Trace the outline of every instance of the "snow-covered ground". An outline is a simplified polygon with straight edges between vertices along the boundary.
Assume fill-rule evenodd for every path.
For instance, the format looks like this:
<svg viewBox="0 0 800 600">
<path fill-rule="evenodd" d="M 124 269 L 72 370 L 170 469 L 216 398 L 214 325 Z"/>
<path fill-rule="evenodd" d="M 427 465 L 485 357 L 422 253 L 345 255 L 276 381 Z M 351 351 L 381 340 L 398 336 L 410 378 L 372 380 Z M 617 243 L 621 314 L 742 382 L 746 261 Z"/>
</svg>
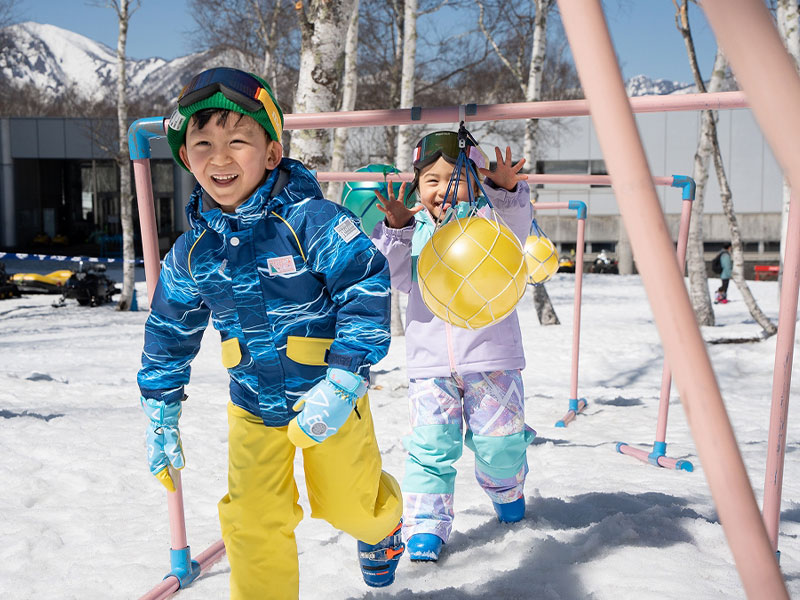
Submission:
<svg viewBox="0 0 800 600">
<path fill-rule="evenodd" d="M 694 473 L 655 468 L 614 451 L 617 440 L 649 449 L 654 439 L 663 354 L 639 277 L 591 275 L 585 277 L 579 391 L 590 402 L 587 411 L 565 430 L 553 427 L 568 407 L 573 275 L 558 275 L 547 287 L 563 325 L 539 327 L 528 294 L 519 306 L 528 362 L 525 372 L 527 422 L 539 432 L 527 455 L 531 470 L 525 489 L 528 517 L 516 526 L 497 523 L 489 501 L 473 479 L 473 456 L 467 450 L 457 466 L 455 531 L 438 564 L 401 563 L 393 587 L 372 591 L 362 584 L 355 556 L 355 541 L 321 521 L 305 518 L 298 529 L 302 599 L 373 598 L 507 598 L 625 600 L 658 599 L 728 599 L 745 597 L 677 396 L 673 394 L 667 439 L 668 455 L 693 461 Z M 144 447 L 145 418 L 139 407 L 136 379 L 146 312 L 118 313 L 111 306 L 51 308 L 52 296 L 29 296 L 0 303 L 0 599 L 135 599 L 157 584 L 168 570 L 169 533 L 164 491 L 147 470 Z M 226 426 L 227 378 L 219 359 L 219 337 L 210 329 L 195 363 L 181 425 L 187 465 L 183 473 L 188 537 L 195 555 L 220 538 L 216 504 L 226 488 Z M 759 504 L 762 495 L 775 338 L 757 343 L 709 345 L 709 350 Z M 408 431 L 403 338 L 394 340 L 388 357 L 374 367 L 373 411 L 386 469 L 402 479 L 404 455 L 401 439 Z M 780 543 L 783 571 L 791 594 L 800 597 L 800 463 L 796 460 L 800 426 L 790 415 Z M 719 326 L 704 330 L 705 339 L 754 336 L 759 332 L 734 287 L 730 304 L 715 307 Z M 184 600 L 227 598 L 228 566 L 224 559 L 178 596 Z M 770 318 L 777 319 L 777 294 L 775 282 L 750 282 L 756 296 Z M 304 481 L 298 476 L 302 504 L 306 508 Z M 138 284 L 141 307 L 144 285 Z"/>
</svg>

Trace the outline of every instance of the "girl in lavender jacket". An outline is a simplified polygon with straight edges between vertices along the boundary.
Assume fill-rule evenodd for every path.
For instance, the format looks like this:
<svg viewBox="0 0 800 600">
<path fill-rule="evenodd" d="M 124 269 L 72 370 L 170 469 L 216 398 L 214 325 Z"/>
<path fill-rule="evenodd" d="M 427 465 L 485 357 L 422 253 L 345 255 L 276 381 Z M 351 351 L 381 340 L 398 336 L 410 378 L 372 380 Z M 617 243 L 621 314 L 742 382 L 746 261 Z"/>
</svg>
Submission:
<svg viewBox="0 0 800 600">
<path fill-rule="evenodd" d="M 389 261 L 392 288 L 409 294 L 406 321 L 407 363 L 412 434 L 405 440 L 408 454 L 403 484 L 405 533 L 410 559 L 421 561 L 437 561 L 442 544 L 447 542 L 452 529 L 455 462 L 462 454 L 462 423 L 467 423 L 463 441 L 475 454 L 475 474 L 478 482 L 488 495 L 501 522 L 521 521 L 525 511 L 523 487 L 527 471 L 526 450 L 536 433 L 524 423 L 524 397 L 521 373 L 525 360 L 516 310 L 499 322 L 478 330 L 461 329 L 434 316 L 423 303 L 416 273 L 417 257 L 435 230 L 458 153 L 458 141 L 456 132 L 436 132 L 423 137 L 414 150 L 415 189 L 422 203 L 410 209 L 404 205 L 405 189 L 401 186 L 396 199 L 390 185 L 387 198 L 377 195 L 386 218 L 372 231 L 372 240 Z M 494 209 L 521 240 L 526 239 L 533 216 L 527 184 L 519 174 L 525 160 L 512 164 L 510 147 L 506 149 L 505 159 L 496 147 L 497 165 L 495 171 L 486 170 L 483 155 L 474 145 L 468 154 L 480 174 L 485 176 L 484 187 Z M 463 175 L 455 202 L 467 201 L 469 192 Z"/>
</svg>

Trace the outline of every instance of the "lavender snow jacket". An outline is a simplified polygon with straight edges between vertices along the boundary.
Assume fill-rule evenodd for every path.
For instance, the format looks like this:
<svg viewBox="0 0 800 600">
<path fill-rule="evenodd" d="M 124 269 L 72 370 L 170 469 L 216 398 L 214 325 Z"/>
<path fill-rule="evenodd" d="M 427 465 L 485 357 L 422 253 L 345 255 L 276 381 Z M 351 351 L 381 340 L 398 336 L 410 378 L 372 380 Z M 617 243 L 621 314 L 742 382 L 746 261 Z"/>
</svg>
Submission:
<svg viewBox="0 0 800 600">
<path fill-rule="evenodd" d="M 416 277 L 416 258 L 433 233 L 436 226 L 427 211 L 423 210 L 416 214 L 414 223 L 400 229 L 389 228 L 384 220 L 377 224 L 371 235 L 372 240 L 389 262 L 392 288 L 409 294 L 405 327 L 408 375 L 410 379 L 420 378 L 449 377 L 452 373 L 465 374 L 525 368 L 525 361 L 518 318 L 515 311 L 498 323 L 476 330 L 470 330 L 453 326 L 434 316 L 424 304 Z M 514 192 L 494 187 L 490 180 L 485 180 L 484 187 L 493 207 L 523 244 L 528 235 L 533 215 L 529 195 L 529 188 L 526 182 L 518 182 Z"/>
</svg>

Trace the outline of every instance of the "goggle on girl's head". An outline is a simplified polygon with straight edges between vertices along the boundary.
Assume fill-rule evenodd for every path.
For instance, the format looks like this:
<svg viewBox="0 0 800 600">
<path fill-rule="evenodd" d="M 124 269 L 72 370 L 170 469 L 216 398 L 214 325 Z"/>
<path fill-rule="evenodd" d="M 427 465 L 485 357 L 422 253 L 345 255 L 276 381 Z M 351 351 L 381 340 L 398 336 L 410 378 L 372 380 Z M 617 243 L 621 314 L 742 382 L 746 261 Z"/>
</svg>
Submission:
<svg viewBox="0 0 800 600">
<path fill-rule="evenodd" d="M 428 134 L 420 139 L 413 151 L 412 164 L 414 171 L 414 179 L 411 184 L 406 197 L 406 203 L 414 203 L 414 194 L 418 189 L 420 175 L 422 170 L 440 158 L 455 166 L 460 152 L 459 133 L 451 131 L 438 131 Z M 468 131 L 461 126 L 462 138 L 465 143 L 465 151 L 474 166 L 477 175 L 480 181 L 483 177 L 476 171 L 480 168 L 486 168 L 487 162 L 485 154 L 480 150 L 476 141 Z"/>
</svg>

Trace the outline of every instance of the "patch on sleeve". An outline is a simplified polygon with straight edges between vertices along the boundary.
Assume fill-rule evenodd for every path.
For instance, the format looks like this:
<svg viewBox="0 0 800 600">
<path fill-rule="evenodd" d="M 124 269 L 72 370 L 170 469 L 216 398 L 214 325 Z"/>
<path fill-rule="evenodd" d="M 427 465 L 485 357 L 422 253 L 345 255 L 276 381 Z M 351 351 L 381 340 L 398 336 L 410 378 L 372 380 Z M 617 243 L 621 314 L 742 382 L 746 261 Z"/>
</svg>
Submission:
<svg viewBox="0 0 800 600">
<path fill-rule="evenodd" d="M 358 235 L 359 229 L 351 219 L 345 218 L 344 220 L 334 227 L 334 229 L 344 242 L 348 243 Z"/>
<path fill-rule="evenodd" d="M 269 258 L 267 261 L 269 275 L 286 274 L 296 272 L 296 267 L 292 256 L 288 255 L 285 256 Z"/>
</svg>

